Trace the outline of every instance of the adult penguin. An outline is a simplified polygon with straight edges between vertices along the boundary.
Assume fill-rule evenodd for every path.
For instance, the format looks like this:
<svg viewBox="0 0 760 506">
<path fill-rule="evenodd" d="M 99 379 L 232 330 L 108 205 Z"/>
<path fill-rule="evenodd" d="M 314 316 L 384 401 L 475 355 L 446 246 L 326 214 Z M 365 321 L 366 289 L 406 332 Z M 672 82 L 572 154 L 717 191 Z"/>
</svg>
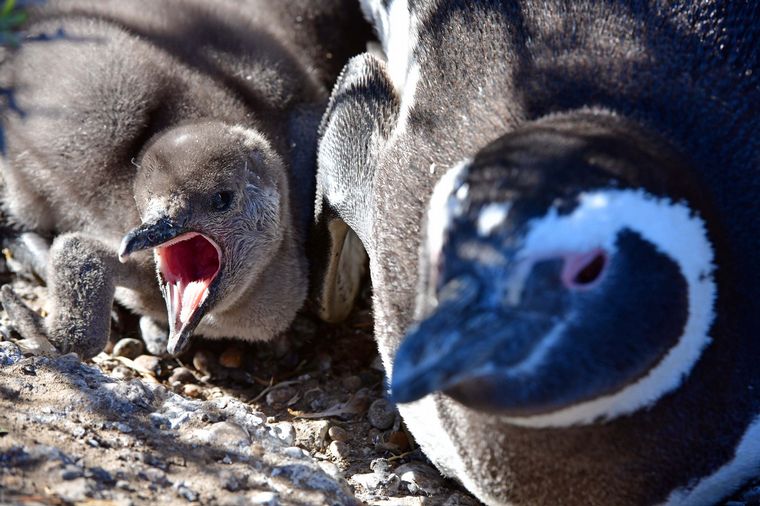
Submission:
<svg viewBox="0 0 760 506">
<path fill-rule="evenodd" d="M 384 55 L 365 54 L 349 61 L 337 85 L 323 123 L 318 158 L 317 226 L 326 230 L 331 254 L 320 295 L 325 318 L 344 315 L 355 292 L 363 246 L 369 257 L 378 344 L 400 412 L 423 450 L 444 473 L 457 478 L 485 504 L 711 504 L 723 498 L 760 471 L 760 340 L 757 198 L 760 194 L 760 75 L 760 7 L 751 2 L 425 1 L 363 2 L 383 43 Z"/>
</svg>

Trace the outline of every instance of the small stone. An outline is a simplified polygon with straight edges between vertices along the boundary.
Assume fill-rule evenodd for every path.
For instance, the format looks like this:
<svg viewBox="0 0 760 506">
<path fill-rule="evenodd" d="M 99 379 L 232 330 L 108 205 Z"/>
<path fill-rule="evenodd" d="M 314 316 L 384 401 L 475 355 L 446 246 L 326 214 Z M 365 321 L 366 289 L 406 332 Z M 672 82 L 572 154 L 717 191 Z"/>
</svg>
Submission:
<svg viewBox="0 0 760 506">
<path fill-rule="evenodd" d="M 439 473 L 433 468 L 425 464 L 417 462 L 412 462 L 402 465 L 395 469 L 395 473 L 400 477 L 403 485 L 406 485 L 408 490 L 412 493 L 416 494 L 422 492 L 427 495 L 433 495 L 443 487 L 443 479 Z"/>
<path fill-rule="evenodd" d="M 283 454 L 288 457 L 292 458 L 299 459 L 309 458 L 310 456 L 309 452 L 299 447 L 291 446 L 283 449 Z"/>
<path fill-rule="evenodd" d="M 355 474 L 349 478 L 371 492 L 379 488 L 382 482 L 382 477 L 375 473 L 366 473 L 364 474 Z"/>
<path fill-rule="evenodd" d="M 191 371 L 184 367 L 178 367 L 173 370 L 171 375 L 168 380 L 170 384 L 177 383 L 183 384 L 192 382 L 195 379 Z"/>
<path fill-rule="evenodd" d="M 329 476 L 337 481 L 341 481 L 344 478 L 338 466 L 331 462 L 322 461 L 318 463 L 319 467 Z"/>
<path fill-rule="evenodd" d="M 273 492 L 269 491 L 256 491 L 248 494 L 247 498 L 250 505 L 267 506 L 276 506 L 278 503 L 277 498 L 277 494 Z"/>
<path fill-rule="evenodd" d="M 388 435 L 387 442 L 391 445 L 395 446 L 399 451 L 403 452 L 409 449 L 410 446 L 408 438 L 404 432 L 400 431 L 393 431 Z"/>
<path fill-rule="evenodd" d="M 368 420 L 372 426 L 378 429 L 383 430 L 389 429 L 394 424 L 396 416 L 396 411 L 394 406 L 386 399 L 376 399 L 370 406 L 367 415 Z"/>
<path fill-rule="evenodd" d="M 111 376 L 116 379 L 126 381 L 130 380 L 134 378 L 134 374 L 133 370 L 123 365 L 117 365 L 111 372 Z"/>
<path fill-rule="evenodd" d="M 362 387 L 362 381 L 360 377 L 355 375 L 351 375 L 343 378 L 342 383 L 343 388 L 344 388 L 350 392 L 355 392 Z"/>
<path fill-rule="evenodd" d="M 219 359 L 219 363 L 226 368 L 237 369 L 241 367 L 243 360 L 243 351 L 241 348 L 234 346 L 228 348 L 220 355 Z"/>
<path fill-rule="evenodd" d="M 298 438 L 299 442 L 302 446 L 322 448 L 325 444 L 330 426 L 330 422 L 325 420 L 305 420 L 298 426 Z"/>
<path fill-rule="evenodd" d="M 390 472 L 390 464 L 388 460 L 383 458 L 378 458 L 371 461 L 370 465 L 370 469 L 377 474 L 381 476 L 387 476 Z"/>
<path fill-rule="evenodd" d="M 123 338 L 116 343 L 113 349 L 113 355 L 134 359 L 141 355 L 144 350 L 144 345 L 142 341 L 132 338 Z"/>
<path fill-rule="evenodd" d="M 231 492 L 236 492 L 242 489 L 246 488 L 246 475 L 238 475 L 232 472 L 224 470 L 220 475 L 220 480 L 223 487 L 227 490 Z"/>
<path fill-rule="evenodd" d="M 4 341 L 0 343 L 0 367 L 14 364 L 22 359 L 23 355 L 21 351 L 18 346 L 14 343 L 10 341 Z"/>
<path fill-rule="evenodd" d="M 66 465 L 61 472 L 61 479 L 69 481 L 69 480 L 73 480 L 84 476 L 84 472 L 81 468 L 74 465 Z"/>
<path fill-rule="evenodd" d="M 146 469 L 137 475 L 139 477 L 152 483 L 161 486 L 165 486 L 169 484 L 166 474 L 163 470 L 156 468 L 152 467 Z"/>
<path fill-rule="evenodd" d="M 78 503 L 86 500 L 91 490 L 89 485 L 86 479 L 82 477 L 73 480 L 61 482 L 51 487 L 52 494 L 59 496 L 64 501 L 71 503 Z"/>
<path fill-rule="evenodd" d="M 134 359 L 135 364 L 142 368 L 147 370 L 155 376 L 159 375 L 161 371 L 161 365 L 160 358 L 155 356 L 149 355 L 140 355 Z"/>
<path fill-rule="evenodd" d="M 147 465 L 161 470 L 166 471 L 169 467 L 167 463 L 163 460 L 153 454 L 148 452 L 143 452 L 145 453 L 140 454 L 140 460 Z"/>
<path fill-rule="evenodd" d="M 87 470 L 85 476 L 93 479 L 99 482 L 109 485 L 113 485 L 116 481 L 109 472 L 101 467 L 94 467 Z"/>
<path fill-rule="evenodd" d="M 344 459 L 348 457 L 350 450 L 349 446 L 344 442 L 334 441 L 330 443 L 328 448 L 329 452 L 336 458 L 340 459 Z"/>
<path fill-rule="evenodd" d="M 250 438 L 247 432 L 241 426 L 231 422 L 225 421 L 212 424 L 208 429 L 199 431 L 197 435 L 199 439 L 209 444 L 221 447 L 225 449 L 235 449 L 242 446 L 248 446 L 250 443 Z"/>
<path fill-rule="evenodd" d="M 296 393 L 295 389 L 289 386 L 284 386 L 279 388 L 275 388 L 269 391 L 266 396 L 266 401 L 269 406 L 283 405 L 287 403 L 290 399 L 294 397 Z"/>
<path fill-rule="evenodd" d="M 293 445 L 296 439 L 296 432 L 294 427 L 292 423 L 288 422 L 279 422 L 272 425 L 270 430 L 273 435 L 282 441 L 288 446 Z"/>
<path fill-rule="evenodd" d="M 202 391 L 200 387 L 194 384 L 185 384 L 182 388 L 182 393 L 186 396 L 192 398 L 200 398 L 202 395 Z"/>
<path fill-rule="evenodd" d="M 198 494 L 187 486 L 183 481 L 179 483 L 174 485 L 177 495 L 183 498 L 189 502 L 194 502 L 198 501 Z"/>
<path fill-rule="evenodd" d="M 205 350 L 197 350 L 193 356 L 193 367 L 195 367 L 195 370 L 205 375 L 210 375 L 212 370 L 216 364 L 216 360 L 213 355 L 209 352 Z"/>
<path fill-rule="evenodd" d="M 349 438 L 349 433 L 344 429 L 338 426 L 332 426 L 329 430 L 328 434 L 333 441 L 346 442 Z"/>
</svg>

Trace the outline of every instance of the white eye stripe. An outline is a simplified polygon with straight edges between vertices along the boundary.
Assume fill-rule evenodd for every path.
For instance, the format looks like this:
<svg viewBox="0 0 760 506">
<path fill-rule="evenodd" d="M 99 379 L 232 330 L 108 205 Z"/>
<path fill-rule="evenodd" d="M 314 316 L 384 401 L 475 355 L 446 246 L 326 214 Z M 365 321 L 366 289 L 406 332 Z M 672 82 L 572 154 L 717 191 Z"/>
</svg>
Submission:
<svg viewBox="0 0 760 506">
<path fill-rule="evenodd" d="M 703 221 L 684 204 L 656 198 L 640 190 L 604 190 L 581 194 L 579 205 L 571 214 L 560 216 L 554 209 L 544 217 L 531 222 L 521 254 L 527 257 L 558 251 L 586 251 L 600 246 L 614 252 L 614 243 L 619 231 L 628 228 L 638 233 L 677 264 L 688 285 L 688 318 L 683 334 L 677 343 L 647 375 L 619 392 L 543 415 L 528 417 L 504 417 L 505 421 L 518 425 L 532 427 L 558 427 L 587 424 L 600 420 L 609 420 L 650 406 L 665 394 L 679 387 L 684 378 L 691 370 L 711 340 L 708 333 L 714 319 L 715 283 L 712 276 L 714 269 L 714 253 Z"/>
</svg>

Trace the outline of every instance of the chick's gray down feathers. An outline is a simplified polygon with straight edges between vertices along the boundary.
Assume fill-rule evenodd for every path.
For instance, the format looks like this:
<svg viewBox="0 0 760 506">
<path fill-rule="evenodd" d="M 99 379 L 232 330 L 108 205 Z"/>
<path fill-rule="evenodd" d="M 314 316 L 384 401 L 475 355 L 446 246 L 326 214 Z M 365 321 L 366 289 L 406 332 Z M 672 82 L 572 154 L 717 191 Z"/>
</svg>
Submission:
<svg viewBox="0 0 760 506">
<path fill-rule="evenodd" d="M 1 163 L 4 182 L 2 205 L 16 226 L 52 243 L 44 268 L 50 293 L 49 315 L 41 323 L 6 289 L 3 293 L 4 304 L 19 331 L 28 336 L 46 334 L 59 349 L 91 356 L 101 351 L 108 337 L 112 298 L 165 328 L 168 314 L 156 280 L 156 267 L 149 251 L 137 252 L 121 265 L 117 255 L 123 236 L 146 220 L 170 211 L 159 197 L 168 196 L 187 204 L 185 210 L 200 233 L 217 216 L 199 203 L 204 190 L 212 199 L 218 174 L 239 167 L 235 188 L 242 194 L 259 185 L 278 198 L 276 239 L 238 253 L 232 240 L 219 244 L 224 264 L 244 265 L 226 278 L 221 269 L 219 295 L 197 329 L 208 337 L 233 337 L 249 340 L 268 340 L 287 326 L 305 298 L 307 278 L 305 235 L 312 212 L 315 135 L 328 90 L 345 59 L 363 49 L 366 32 L 358 6 L 349 1 L 305 2 L 166 0 L 50 1 L 32 9 L 25 29 L 29 39 L 0 66 L 0 85 L 13 90 L 22 115 L 9 113 L 3 118 L 8 151 Z M 181 162 L 164 157 L 143 165 L 158 137 L 171 138 L 172 132 L 184 126 L 195 148 L 157 154 L 186 155 Z M 229 225 L 251 234 L 250 225 L 234 215 L 236 207 L 227 216 Z M 136 207 L 134 189 L 152 193 L 153 199 Z M 196 165 L 194 173 L 181 170 L 204 160 L 216 160 L 216 169 Z M 140 172 L 164 175 L 146 178 L 135 184 Z M 252 137 L 262 145 L 251 147 Z"/>
</svg>

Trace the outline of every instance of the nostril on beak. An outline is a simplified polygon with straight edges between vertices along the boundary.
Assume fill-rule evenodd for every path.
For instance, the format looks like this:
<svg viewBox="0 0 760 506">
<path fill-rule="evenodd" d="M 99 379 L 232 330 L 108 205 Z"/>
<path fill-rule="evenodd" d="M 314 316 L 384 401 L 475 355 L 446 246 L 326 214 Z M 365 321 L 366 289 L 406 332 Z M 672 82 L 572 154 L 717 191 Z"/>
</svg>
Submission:
<svg viewBox="0 0 760 506">
<path fill-rule="evenodd" d="M 562 281 L 565 286 L 571 289 L 589 289 L 594 287 L 602 277 L 606 269 L 608 262 L 608 254 L 602 249 L 598 248 L 591 251 L 582 253 L 572 253 L 564 256 L 564 265 L 562 273 Z"/>
</svg>

